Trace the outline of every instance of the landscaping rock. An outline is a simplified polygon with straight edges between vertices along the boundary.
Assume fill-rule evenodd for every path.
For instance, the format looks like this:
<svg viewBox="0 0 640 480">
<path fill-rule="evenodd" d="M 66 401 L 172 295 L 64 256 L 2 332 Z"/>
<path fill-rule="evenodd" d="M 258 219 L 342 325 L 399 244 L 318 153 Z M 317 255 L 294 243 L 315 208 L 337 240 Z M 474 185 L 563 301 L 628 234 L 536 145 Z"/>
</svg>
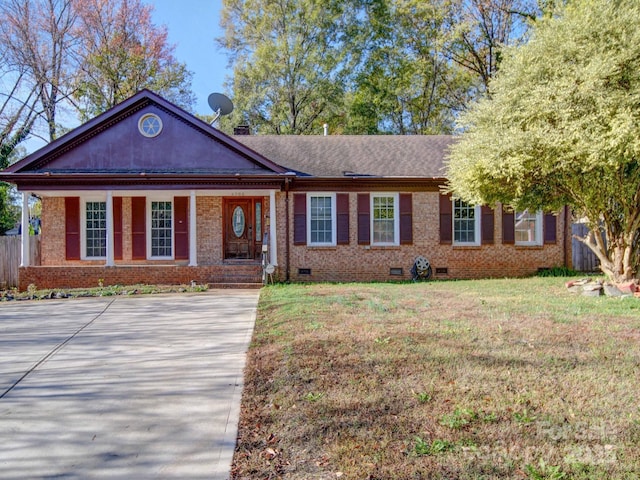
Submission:
<svg viewBox="0 0 640 480">
<path fill-rule="evenodd" d="M 597 297 L 601 295 L 602 293 L 603 288 L 601 284 L 596 282 L 597 283 L 587 284 L 582 287 L 583 290 L 581 295 L 585 296 L 592 297 Z"/>
<path fill-rule="evenodd" d="M 606 296 L 613 297 L 620 297 L 624 294 L 623 293 L 619 288 L 614 285 L 609 284 L 605 284 L 603 288 L 604 288 L 604 292 Z"/>
</svg>

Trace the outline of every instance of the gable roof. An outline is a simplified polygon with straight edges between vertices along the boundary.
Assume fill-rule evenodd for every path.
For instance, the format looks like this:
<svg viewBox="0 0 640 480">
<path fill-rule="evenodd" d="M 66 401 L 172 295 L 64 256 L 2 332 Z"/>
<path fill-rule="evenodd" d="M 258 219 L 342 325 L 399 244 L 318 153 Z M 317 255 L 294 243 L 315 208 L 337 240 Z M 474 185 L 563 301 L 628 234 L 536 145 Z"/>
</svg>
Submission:
<svg viewBox="0 0 640 480">
<path fill-rule="evenodd" d="M 273 161 L 299 174 L 320 177 L 333 177 L 356 176 L 445 178 L 444 161 L 448 148 L 455 140 L 455 136 L 445 135 L 435 135 L 395 136 L 388 135 L 366 136 L 337 135 L 331 136 L 255 135 L 239 136 L 234 138 Z"/>
<path fill-rule="evenodd" d="M 283 174 L 285 169 L 234 139 L 148 90 L 143 90 L 104 113 L 96 117 L 7 168 L 3 173 L 25 174 L 29 173 L 68 174 L 96 173 L 113 174 L 141 173 L 192 174 Z M 144 115 L 154 115 L 162 120 L 162 133 L 156 137 L 150 139 L 142 135 L 138 129 L 138 123 Z"/>
</svg>

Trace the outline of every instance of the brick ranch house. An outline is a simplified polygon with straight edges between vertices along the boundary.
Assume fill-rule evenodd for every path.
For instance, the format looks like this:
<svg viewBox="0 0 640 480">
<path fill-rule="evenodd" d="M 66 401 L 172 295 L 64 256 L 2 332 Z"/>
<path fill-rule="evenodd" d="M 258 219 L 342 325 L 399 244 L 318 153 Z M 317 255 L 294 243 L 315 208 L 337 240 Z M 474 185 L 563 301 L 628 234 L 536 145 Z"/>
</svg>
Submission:
<svg viewBox="0 0 640 480">
<path fill-rule="evenodd" d="M 468 205 L 441 193 L 444 158 L 452 136 L 228 136 L 146 89 L 1 172 L 0 180 L 16 184 L 26 207 L 31 194 L 42 199 L 41 265 L 29 265 L 28 254 L 21 259 L 19 289 L 35 284 L 38 288 L 89 287 L 104 285 L 146 283 L 178 284 L 194 282 L 212 284 L 256 283 L 262 280 L 261 257 L 265 251 L 275 280 L 308 281 L 379 281 L 408 279 L 416 255 L 430 259 L 435 279 L 524 276 L 546 267 L 567 266 L 572 254 L 568 211 L 543 214 Z M 23 252 L 28 252 L 30 237 L 23 235 Z M 28 224 L 28 208 L 23 208 L 23 227 Z"/>
</svg>

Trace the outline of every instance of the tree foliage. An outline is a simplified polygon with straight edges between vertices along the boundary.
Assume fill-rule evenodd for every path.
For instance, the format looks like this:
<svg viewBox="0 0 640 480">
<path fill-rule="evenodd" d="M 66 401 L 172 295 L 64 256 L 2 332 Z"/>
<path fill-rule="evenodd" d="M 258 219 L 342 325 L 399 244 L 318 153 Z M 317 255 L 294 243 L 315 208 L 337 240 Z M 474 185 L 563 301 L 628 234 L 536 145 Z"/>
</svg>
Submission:
<svg viewBox="0 0 640 480">
<path fill-rule="evenodd" d="M 30 136 L 37 136 L 46 142 L 51 141 L 66 131 L 60 120 L 62 110 L 66 121 L 75 122 L 70 112 L 74 109 L 82 119 L 98 114 L 142 88 L 150 88 L 188 109 L 194 103 L 190 87 L 190 74 L 184 64 L 177 62 L 173 55 L 174 48 L 167 43 L 166 28 L 154 26 L 151 20 L 152 7 L 135 0 L 3 0 L 0 4 L 0 79 L 4 94 L 0 102 L 0 137 L 3 155 L 9 155 L 11 149 Z"/>
<path fill-rule="evenodd" d="M 533 0 L 453 0 L 450 4 L 450 13 L 446 27 L 446 44 L 444 49 L 446 57 L 472 74 L 475 80 L 474 87 L 478 92 L 483 93 L 488 91 L 489 82 L 498 71 L 502 57 L 502 51 L 505 47 L 519 43 L 525 35 L 531 23 L 543 12 L 550 8 L 544 4 L 540 5 Z"/>
<path fill-rule="evenodd" d="M 77 41 L 77 50 L 80 62 L 74 76 L 74 97 L 83 120 L 90 118 L 114 106 L 144 88 L 148 88 L 188 110 L 195 101 L 190 89 L 191 74 L 183 63 L 179 63 L 173 55 L 174 47 L 167 42 L 167 27 L 156 27 L 152 21 L 152 6 L 143 4 L 140 0 L 77 0 L 78 19 L 74 31 Z"/>
<path fill-rule="evenodd" d="M 343 101 L 344 81 L 350 48 L 344 28 L 349 25 L 348 19 L 353 11 L 351 3 L 338 0 L 319 1 L 315 0 L 224 0 L 221 23 L 226 35 L 218 41 L 229 52 L 233 65 L 232 87 L 236 106 L 236 122 L 249 124 L 263 133 L 300 134 L 321 131 L 323 123 L 336 114 Z"/>
<path fill-rule="evenodd" d="M 446 35 L 445 27 L 451 18 L 451 3 L 447 0 L 436 0 L 429 2 L 418 0 L 374 0 L 364 8 L 365 18 L 362 35 L 361 67 L 354 79 L 354 92 L 349 103 L 349 117 L 346 129 L 347 133 L 370 134 L 380 133 L 409 134 L 436 134 L 449 133 L 453 130 L 455 114 L 469 101 L 468 95 L 472 82 L 471 74 L 446 58 L 444 50 Z"/>
<path fill-rule="evenodd" d="M 539 20 L 528 44 L 508 50 L 498 75 L 491 84 L 492 96 L 479 102 L 461 118 L 462 138 L 452 150 L 448 166 L 451 189 L 462 198 L 473 203 L 508 203 L 518 208 L 555 209 L 565 204 L 571 206 L 578 218 L 582 218 L 590 225 L 591 233 L 581 240 L 593 250 L 600 260 L 602 270 L 617 282 L 632 278 L 639 270 L 640 224 L 640 33 L 640 4 L 633 0 L 586 0 L 571 3 L 558 14 Z"/>
<path fill-rule="evenodd" d="M 69 82 L 69 72 L 72 62 L 70 54 L 74 45 L 72 30 L 77 17 L 73 7 L 73 0 L 6 0 L 0 4 L 0 46 L 4 62 L 4 75 L 11 75 L 17 88 L 12 90 L 9 98 L 17 101 L 30 110 L 21 114 L 22 124 L 13 125 L 19 135 L 10 139 L 14 143 L 32 130 L 34 112 L 46 122 L 47 140 L 52 141 L 57 136 L 58 104 L 68 96 L 66 86 Z M 32 103 L 34 93 L 38 104 Z"/>
<path fill-rule="evenodd" d="M 408 134 L 450 133 L 456 116 L 482 87 L 497 68 L 500 49 L 524 35 L 528 26 L 527 20 L 539 12 L 535 0 L 355 0 L 349 2 L 309 0 L 225 0 L 221 22 L 226 36 L 218 41 L 229 54 L 234 76 L 229 84 L 237 108 L 231 122 L 248 123 L 260 133 L 319 133 L 326 121 L 334 133 L 375 134 L 379 133 Z"/>
</svg>

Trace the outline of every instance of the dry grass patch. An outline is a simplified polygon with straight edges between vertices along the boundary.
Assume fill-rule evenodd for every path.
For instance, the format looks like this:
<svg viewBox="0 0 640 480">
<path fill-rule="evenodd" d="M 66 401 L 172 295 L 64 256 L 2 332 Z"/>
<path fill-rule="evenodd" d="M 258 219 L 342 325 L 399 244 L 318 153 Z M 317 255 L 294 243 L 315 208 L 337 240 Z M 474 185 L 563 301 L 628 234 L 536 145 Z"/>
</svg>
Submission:
<svg viewBox="0 0 640 480">
<path fill-rule="evenodd" d="M 587 298 L 569 295 L 558 278 L 405 284 L 296 285 L 263 288 L 253 341 L 248 356 L 238 441 L 233 468 L 234 479 L 356 479 L 503 478 L 558 479 L 640 478 L 640 301 L 633 299 Z"/>
</svg>

